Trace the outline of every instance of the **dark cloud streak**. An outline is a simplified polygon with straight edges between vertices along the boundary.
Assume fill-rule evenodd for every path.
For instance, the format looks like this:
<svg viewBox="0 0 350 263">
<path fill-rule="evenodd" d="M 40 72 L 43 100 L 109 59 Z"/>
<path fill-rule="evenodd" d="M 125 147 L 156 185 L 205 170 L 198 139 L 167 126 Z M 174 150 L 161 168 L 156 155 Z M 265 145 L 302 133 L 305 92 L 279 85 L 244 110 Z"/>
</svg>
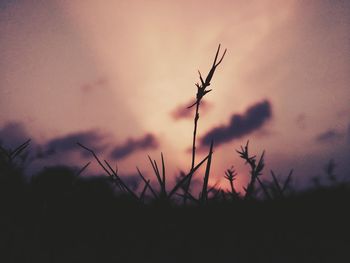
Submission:
<svg viewBox="0 0 350 263">
<path fill-rule="evenodd" d="M 0 145 L 1 145 L 7 149 L 12 149 L 12 150 L 18 146 L 23 143 L 28 139 L 30 139 L 30 137 L 27 132 L 23 124 L 18 122 L 8 122 L 1 128 L 0 129 Z"/>
<path fill-rule="evenodd" d="M 146 134 L 145 136 L 141 138 L 135 139 L 130 138 L 123 144 L 114 148 L 110 155 L 112 158 L 121 159 L 126 157 L 130 155 L 135 152 L 146 149 L 153 149 L 157 148 L 159 144 L 154 135 L 150 134 Z"/>
<path fill-rule="evenodd" d="M 323 143 L 328 142 L 333 142 L 344 137 L 344 135 L 336 130 L 332 129 L 330 129 L 320 134 L 316 137 L 316 141 L 319 142 Z"/>
<path fill-rule="evenodd" d="M 271 105 L 268 99 L 250 106 L 245 113 L 241 114 L 234 114 L 231 119 L 228 125 L 222 125 L 212 129 L 201 139 L 201 146 L 209 146 L 213 138 L 215 145 L 223 144 L 232 140 L 237 139 L 249 134 L 254 131 L 262 127 L 266 121 L 272 117 Z"/>
<path fill-rule="evenodd" d="M 94 149 L 98 153 L 105 149 L 100 145 L 104 137 L 95 131 L 87 131 L 83 132 L 72 133 L 62 137 L 55 138 L 49 141 L 44 147 L 48 152 L 55 153 L 57 152 L 62 153 L 69 152 L 77 150 L 80 150 L 77 145 L 77 142 L 90 147 Z M 87 156 L 85 152 L 81 152 L 83 156 Z"/>
</svg>

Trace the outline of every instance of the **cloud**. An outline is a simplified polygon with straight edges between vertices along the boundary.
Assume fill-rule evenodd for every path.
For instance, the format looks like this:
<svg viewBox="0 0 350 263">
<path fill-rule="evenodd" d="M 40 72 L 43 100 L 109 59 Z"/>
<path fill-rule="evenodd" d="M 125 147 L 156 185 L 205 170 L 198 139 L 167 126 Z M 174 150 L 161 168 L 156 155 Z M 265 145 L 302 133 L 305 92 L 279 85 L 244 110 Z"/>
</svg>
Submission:
<svg viewBox="0 0 350 263">
<path fill-rule="evenodd" d="M 44 157 L 44 153 L 41 151 L 41 147 L 34 139 L 33 140 L 23 124 L 19 122 L 6 122 L 0 129 L 0 146 L 8 153 L 10 153 L 29 139 L 31 139 L 29 146 L 18 156 L 15 158 L 14 162 L 20 167 L 26 167 L 25 174 L 31 175 L 35 171 L 42 169 L 34 161 Z"/>
<path fill-rule="evenodd" d="M 338 131 L 333 129 L 330 129 L 320 134 L 316 137 L 316 141 L 319 142 L 325 143 L 326 142 L 333 142 L 344 137 L 344 135 Z"/>
<path fill-rule="evenodd" d="M 112 158 L 120 159 L 128 156 L 137 151 L 143 150 L 146 149 L 153 149 L 158 147 L 158 142 L 153 134 L 146 134 L 144 137 L 136 139 L 132 139 L 132 138 L 128 139 L 125 143 L 119 146 L 115 147 L 115 149 L 110 154 Z"/>
<path fill-rule="evenodd" d="M 5 9 L 12 4 L 13 4 L 17 1 L 13 0 L 0 0 L 0 10 L 3 9 Z"/>
<path fill-rule="evenodd" d="M 179 105 L 178 107 L 174 109 L 171 113 L 172 118 L 176 120 L 183 119 L 192 119 L 194 115 L 195 109 L 195 107 L 193 107 L 189 109 L 188 106 L 193 105 L 195 102 L 195 100 L 192 100 L 188 102 L 189 103 Z M 211 104 L 205 101 L 201 101 L 200 108 L 201 114 L 205 114 L 212 106 Z"/>
<path fill-rule="evenodd" d="M 70 152 L 75 150 L 79 150 L 81 149 L 77 146 L 77 142 L 78 142 L 90 148 L 93 148 L 96 153 L 101 152 L 105 147 L 101 146 L 101 143 L 104 137 L 96 131 L 88 131 L 84 132 L 78 132 L 69 134 L 65 136 L 55 138 L 49 141 L 44 147 L 47 152 L 52 153 L 61 152 L 59 153 Z M 85 156 L 86 152 L 81 150 L 82 155 Z"/>
<path fill-rule="evenodd" d="M 264 100 L 253 105 L 248 108 L 245 113 L 241 114 L 234 114 L 231 119 L 228 125 L 222 125 L 214 128 L 207 133 L 201 140 L 201 145 L 210 145 L 211 140 L 213 139 L 216 146 L 230 141 L 234 139 L 237 139 L 249 134 L 258 129 L 262 127 L 265 122 L 272 117 L 271 103 L 267 100 Z"/>
<path fill-rule="evenodd" d="M 1 128 L 0 129 L 0 145 L 6 148 L 7 149 L 12 149 L 12 150 L 23 143 L 27 140 L 30 139 L 28 134 L 25 128 L 22 123 L 16 122 L 8 122 Z"/>
</svg>

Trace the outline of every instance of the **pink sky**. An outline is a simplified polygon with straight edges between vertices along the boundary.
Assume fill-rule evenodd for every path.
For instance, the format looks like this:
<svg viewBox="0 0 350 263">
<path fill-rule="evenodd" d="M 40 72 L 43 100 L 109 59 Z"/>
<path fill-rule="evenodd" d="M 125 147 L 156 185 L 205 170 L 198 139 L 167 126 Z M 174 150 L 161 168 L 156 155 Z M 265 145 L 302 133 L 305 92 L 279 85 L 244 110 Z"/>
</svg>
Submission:
<svg viewBox="0 0 350 263">
<path fill-rule="evenodd" d="M 272 168 L 285 175 L 291 167 L 300 179 L 322 173 L 322 166 L 332 157 L 343 169 L 348 169 L 349 150 L 350 96 L 349 86 L 350 74 L 350 3 L 346 1 L 271 1 L 120 1 L 55 1 L 7 0 L 0 4 L 0 128 L 11 122 L 22 123 L 31 138 L 40 143 L 72 133 L 96 130 L 106 137 L 103 142 L 111 146 L 107 151 L 131 138 L 139 138 L 149 133 L 155 135 L 160 147 L 134 153 L 118 161 L 120 171 L 126 174 L 134 173 L 136 165 L 148 171 L 147 153 L 158 159 L 161 151 L 165 154 L 170 176 L 178 173 L 179 169 L 189 169 L 191 158 L 187 151 L 191 144 L 193 124 L 192 119 L 173 119 L 174 110 L 194 98 L 196 90 L 194 83 L 198 81 L 197 68 L 205 75 L 211 65 L 218 43 L 228 50 L 212 81 L 213 91 L 204 98 L 209 106 L 199 121 L 199 139 L 214 127 L 228 124 L 233 114 L 242 114 L 251 106 L 264 100 L 271 102 L 272 117 L 260 128 L 246 136 L 215 148 L 212 183 L 222 178 L 224 170 L 234 164 L 242 175 L 239 183 L 246 181 L 246 169 L 234 151 L 249 138 L 254 154 L 266 150 L 267 171 Z"/>
</svg>

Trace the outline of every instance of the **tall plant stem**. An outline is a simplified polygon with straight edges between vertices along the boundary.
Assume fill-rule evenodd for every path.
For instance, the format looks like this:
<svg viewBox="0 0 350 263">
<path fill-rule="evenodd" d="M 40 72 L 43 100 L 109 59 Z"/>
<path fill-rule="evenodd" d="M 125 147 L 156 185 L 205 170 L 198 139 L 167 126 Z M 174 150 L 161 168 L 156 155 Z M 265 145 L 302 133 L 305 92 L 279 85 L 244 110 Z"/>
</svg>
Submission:
<svg viewBox="0 0 350 263">
<path fill-rule="evenodd" d="M 190 175 L 188 180 L 186 183 L 185 188 L 184 203 L 186 203 L 188 193 L 191 182 L 192 177 L 193 175 L 195 163 L 196 145 L 196 141 L 197 129 L 199 117 L 199 111 L 200 103 L 204 96 L 211 91 L 206 89 L 210 84 L 212 78 L 218 65 L 221 63 L 226 53 L 226 48 L 218 63 L 217 61 L 221 45 L 219 44 L 212 66 L 207 76 L 204 80 L 200 72 L 201 71 L 198 71 L 200 80 L 200 83 L 196 83 L 195 86 L 197 87 L 196 102 L 194 103 L 190 106 L 187 108 L 192 108 L 196 104 L 196 108 L 194 120 L 193 141 L 192 146 L 192 157 L 191 168 L 189 173 Z"/>
<path fill-rule="evenodd" d="M 195 163 L 196 145 L 196 139 L 197 129 L 199 117 L 199 111 L 200 101 L 197 101 L 196 105 L 196 109 L 195 113 L 194 122 L 193 141 L 192 146 L 192 160 L 191 167 L 190 171 L 192 171 L 194 167 Z"/>
<path fill-rule="evenodd" d="M 187 199 L 187 195 L 189 191 L 189 188 L 191 183 L 191 179 L 192 179 L 195 162 L 196 146 L 196 137 L 198 124 L 199 116 L 199 112 L 200 100 L 197 100 L 196 104 L 196 108 L 194 120 L 193 140 L 192 147 L 192 157 L 191 168 L 189 173 L 190 175 L 187 182 L 185 186 L 185 193 L 184 200 L 184 204 L 186 204 Z"/>
</svg>

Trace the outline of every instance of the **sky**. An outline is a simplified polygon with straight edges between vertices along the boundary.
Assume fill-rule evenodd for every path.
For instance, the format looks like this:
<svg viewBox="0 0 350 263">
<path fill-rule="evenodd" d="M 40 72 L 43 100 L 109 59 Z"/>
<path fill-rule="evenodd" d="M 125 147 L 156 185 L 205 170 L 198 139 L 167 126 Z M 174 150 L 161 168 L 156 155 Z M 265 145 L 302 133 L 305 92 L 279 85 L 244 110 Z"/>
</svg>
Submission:
<svg viewBox="0 0 350 263">
<path fill-rule="evenodd" d="M 54 0 L 50 1 L 18 0 L 0 0 L 0 140 L 7 148 L 32 138 L 31 150 L 45 156 L 30 164 L 36 168 L 48 163 L 63 163 L 81 166 L 93 159 L 76 145 L 76 140 L 91 148 L 112 163 L 117 163 L 121 174 L 134 175 L 137 166 L 151 177 L 147 154 L 160 162 L 160 152 L 164 154 L 169 178 L 174 178 L 181 170 L 188 171 L 191 164 L 191 148 L 193 129 L 193 111 L 186 109 L 195 98 L 199 69 L 205 77 L 212 64 L 218 45 L 227 50 L 224 60 L 217 69 L 211 83 L 211 92 L 206 95 L 201 106 L 197 142 L 199 149 L 197 161 L 205 156 L 210 140 L 215 139 L 211 183 L 221 182 L 225 188 L 224 171 L 234 165 L 239 175 L 236 184 L 240 188 L 248 181 L 247 168 L 235 151 L 249 139 L 251 152 L 259 156 L 262 151 L 266 151 L 266 168 L 264 173 L 267 179 L 271 168 L 283 179 L 293 167 L 296 184 L 305 185 L 314 176 L 322 175 L 324 165 L 332 158 L 337 165 L 336 173 L 343 177 L 350 173 L 350 73 L 350 2 L 337 0 L 283 1 L 268 0 L 260 1 L 132 1 Z M 88 169 L 99 171 L 95 164 Z"/>
</svg>

